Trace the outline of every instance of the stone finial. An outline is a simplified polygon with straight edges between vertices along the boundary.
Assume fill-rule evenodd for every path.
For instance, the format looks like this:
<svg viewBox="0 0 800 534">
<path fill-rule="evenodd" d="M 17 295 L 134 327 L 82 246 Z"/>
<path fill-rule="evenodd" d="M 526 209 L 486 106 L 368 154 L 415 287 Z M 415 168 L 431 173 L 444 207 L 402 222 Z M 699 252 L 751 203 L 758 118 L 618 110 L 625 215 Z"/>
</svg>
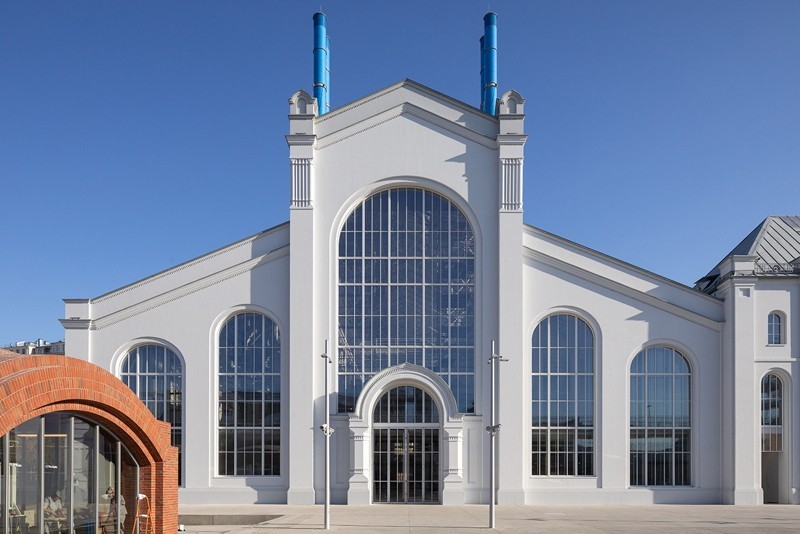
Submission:
<svg viewBox="0 0 800 534">
<path fill-rule="evenodd" d="M 290 115 L 317 115 L 317 100 L 305 91 L 301 89 L 294 93 L 289 99 Z"/>
<path fill-rule="evenodd" d="M 524 107 L 525 99 L 520 94 L 513 90 L 509 90 L 498 99 L 498 115 L 520 115 L 524 114 Z"/>
</svg>

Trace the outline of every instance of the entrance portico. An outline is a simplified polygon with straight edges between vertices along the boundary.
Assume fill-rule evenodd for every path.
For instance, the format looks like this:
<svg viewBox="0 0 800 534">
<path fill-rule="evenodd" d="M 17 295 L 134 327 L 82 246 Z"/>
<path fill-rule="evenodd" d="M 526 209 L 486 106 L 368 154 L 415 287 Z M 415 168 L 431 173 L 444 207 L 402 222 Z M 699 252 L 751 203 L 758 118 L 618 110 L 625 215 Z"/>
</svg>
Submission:
<svg viewBox="0 0 800 534">
<path fill-rule="evenodd" d="M 350 441 L 350 475 L 348 493 L 348 504 L 371 504 L 375 502 L 424 502 L 448 504 L 464 504 L 463 471 L 463 422 L 454 397 L 446 382 L 435 373 L 421 366 L 406 363 L 398 366 L 388 368 L 374 376 L 359 395 L 355 408 L 349 419 Z M 377 407 L 385 411 L 387 417 L 375 416 Z M 376 479 L 385 484 L 378 484 L 380 495 L 374 494 Z M 376 458 L 385 460 L 383 465 L 376 465 Z M 375 436 L 383 445 L 374 443 Z M 410 388 L 395 391 L 405 386 Z"/>
</svg>

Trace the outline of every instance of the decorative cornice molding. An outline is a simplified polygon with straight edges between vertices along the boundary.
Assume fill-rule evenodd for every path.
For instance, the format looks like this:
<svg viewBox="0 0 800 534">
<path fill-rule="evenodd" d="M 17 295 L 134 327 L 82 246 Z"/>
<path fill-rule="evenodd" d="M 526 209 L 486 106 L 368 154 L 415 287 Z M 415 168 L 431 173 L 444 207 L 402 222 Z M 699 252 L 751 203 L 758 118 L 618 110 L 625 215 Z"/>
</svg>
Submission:
<svg viewBox="0 0 800 534">
<path fill-rule="evenodd" d="M 147 311 L 164 305 L 211 286 L 267 264 L 278 259 L 289 255 L 289 246 L 285 245 L 265 254 L 243 262 L 213 274 L 171 290 L 128 307 L 92 321 L 91 330 L 98 330 L 120 322 Z"/>
<path fill-rule="evenodd" d="M 624 295 L 661 310 L 683 318 L 717 332 L 722 330 L 724 322 L 717 321 L 677 305 L 663 300 L 602 276 L 573 265 L 538 251 L 525 247 L 522 253 L 525 257 L 573 275 L 579 278 Z"/>
<path fill-rule="evenodd" d="M 65 329 L 74 330 L 85 330 L 90 329 L 92 321 L 89 319 L 59 319 L 59 321 Z"/>
<path fill-rule="evenodd" d="M 354 422 L 367 421 L 372 414 L 365 413 L 365 409 L 370 409 L 380 395 L 386 390 L 397 385 L 409 384 L 418 387 L 422 387 L 442 402 L 441 411 L 445 423 L 461 423 L 461 416 L 458 412 L 456 401 L 450 388 L 441 376 L 424 367 L 408 363 L 404 363 L 400 365 L 387 368 L 376 374 L 364 387 L 356 402 L 355 410 L 351 416 L 351 426 Z"/>
<path fill-rule="evenodd" d="M 288 146 L 314 146 L 316 139 L 316 135 L 312 134 L 289 134 L 285 136 Z"/>
<path fill-rule="evenodd" d="M 285 226 L 288 227 L 289 223 L 285 222 L 229 245 L 223 247 L 207 254 L 183 263 L 118 289 L 89 300 L 93 304 L 98 304 L 105 301 L 160 280 L 191 267 L 198 265 L 227 253 L 238 249 L 251 243 L 264 235 L 277 231 Z"/>
<path fill-rule="evenodd" d="M 365 132 L 404 115 L 412 116 L 491 149 L 496 149 L 498 145 L 496 140 L 485 136 L 471 129 L 435 114 L 410 103 L 403 103 L 352 125 L 320 138 L 315 146 L 315 150 L 322 150 L 339 142 Z"/>
<path fill-rule="evenodd" d="M 664 284 L 684 292 L 690 293 L 694 297 L 709 301 L 719 305 L 722 304 L 722 300 L 713 296 L 697 291 L 686 285 L 675 281 L 653 272 L 611 256 L 544 230 L 527 224 L 523 224 L 523 232 L 533 237 L 552 242 L 578 253 L 588 255 L 598 259 L 600 261 L 607 262 L 624 270 L 629 270 L 641 276 L 658 280 Z"/>
</svg>

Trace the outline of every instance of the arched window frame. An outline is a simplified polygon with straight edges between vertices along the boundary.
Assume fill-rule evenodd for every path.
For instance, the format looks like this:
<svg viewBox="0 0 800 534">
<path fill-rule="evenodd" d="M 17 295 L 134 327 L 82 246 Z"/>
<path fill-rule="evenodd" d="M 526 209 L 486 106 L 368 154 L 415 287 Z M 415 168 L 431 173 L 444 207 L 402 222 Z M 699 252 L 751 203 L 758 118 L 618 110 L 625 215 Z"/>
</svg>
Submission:
<svg viewBox="0 0 800 534">
<path fill-rule="evenodd" d="M 767 345 L 781 345 L 785 344 L 785 334 L 786 324 L 785 315 L 778 311 L 773 311 L 768 315 L 767 328 Z"/>
<path fill-rule="evenodd" d="M 596 332 L 590 321 L 578 314 L 568 311 L 559 311 L 549 315 L 538 322 L 531 339 L 531 476 L 597 476 L 595 458 L 598 441 L 596 422 L 597 400 L 598 349 Z M 558 358 L 555 363 L 560 368 L 553 372 L 552 350 L 558 354 L 574 350 L 574 372 L 561 372 Z M 554 346 L 552 333 L 553 323 L 558 330 L 562 316 L 568 329 L 574 320 L 574 346 L 570 346 L 568 333 L 566 339 L 567 345 L 562 345 L 557 331 Z M 574 424 L 568 425 L 553 424 L 554 407 L 560 418 L 561 407 L 574 414 Z M 562 438 L 568 440 L 572 436 L 572 450 L 565 452 L 561 451 Z M 564 384 L 567 388 L 567 398 L 571 387 L 574 392 L 571 398 L 561 399 Z M 591 451 L 579 452 L 579 443 L 591 444 Z M 568 458 L 564 470 L 559 467 L 560 461 Z M 547 326 L 547 333 L 540 330 L 543 326 Z M 591 363 L 591 368 L 587 369 L 587 362 Z M 584 418 L 581 422 L 581 412 Z"/>
<path fill-rule="evenodd" d="M 654 344 L 641 349 L 632 360 L 630 366 L 629 415 L 630 486 L 650 486 L 684 487 L 692 485 L 692 455 L 694 408 L 693 404 L 695 375 L 691 361 L 684 350 L 668 344 Z M 650 391 L 666 391 L 670 389 L 670 397 L 651 398 Z M 671 354 L 671 363 L 654 361 L 659 355 Z M 681 368 L 676 371 L 675 362 L 681 363 Z M 681 410 L 676 415 L 676 406 Z M 657 424 L 660 416 L 662 424 Z M 661 461 L 661 467 L 655 467 Z"/>
<path fill-rule="evenodd" d="M 126 350 L 120 359 L 119 368 L 119 377 L 140 399 L 156 418 L 171 424 L 171 445 L 178 448 L 179 473 L 178 477 L 179 485 L 184 485 L 183 472 L 184 448 L 183 443 L 185 416 L 185 377 L 184 373 L 185 363 L 180 351 L 170 344 L 160 340 L 142 340 Z M 157 396 L 160 383 L 164 383 L 163 406 L 159 406 L 162 400 L 147 398 L 153 380 L 155 380 Z M 164 362 L 163 369 L 158 369 L 158 359 L 163 350 Z M 169 363 L 171 356 L 177 364 L 177 371 Z M 176 384 L 177 379 L 177 390 L 168 391 L 170 384 Z M 146 384 L 146 391 L 141 387 Z M 153 363 L 157 368 L 151 369 Z M 131 358 L 135 353 L 136 359 Z"/>
<path fill-rule="evenodd" d="M 218 476 L 280 476 L 282 472 L 281 399 L 282 384 L 281 367 L 281 326 L 273 316 L 264 310 L 244 307 L 222 317 L 218 324 L 216 339 L 218 396 L 216 401 L 217 413 L 217 463 L 216 472 Z M 247 320 L 261 320 L 261 338 L 265 342 L 256 347 L 259 336 L 255 330 L 255 322 L 248 326 Z M 264 335 L 269 328 L 272 333 L 268 341 Z M 261 359 L 257 358 L 257 350 L 261 350 Z M 251 391 L 246 388 L 248 384 L 252 385 Z M 256 424 L 260 417 L 261 424 Z M 260 400 L 255 399 L 260 394 Z"/>
<path fill-rule="evenodd" d="M 477 391 L 475 380 L 475 354 L 479 341 L 476 327 L 479 308 L 478 273 L 479 241 L 476 217 L 455 193 L 425 179 L 414 177 L 390 179 L 380 188 L 361 191 L 351 198 L 351 206 L 342 212 L 341 225 L 332 234 L 332 245 L 337 252 L 332 264 L 337 276 L 333 297 L 337 316 L 337 388 L 339 413 L 352 413 L 361 392 L 375 375 L 386 368 L 408 363 L 422 366 L 432 370 L 445 380 L 456 398 L 461 413 L 474 413 Z M 420 331 L 415 321 L 419 316 L 410 304 L 422 294 L 407 293 L 404 299 L 409 313 L 368 313 L 368 285 L 380 284 L 389 288 L 389 295 L 379 295 L 380 305 L 391 310 L 394 287 L 406 287 L 426 293 L 422 300 L 424 322 L 430 317 L 426 312 L 428 287 L 439 282 L 429 283 L 425 273 L 421 278 L 394 281 L 393 261 L 398 260 L 432 260 L 440 256 L 394 253 L 395 242 L 382 236 L 368 243 L 368 232 L 390 234 L 397 230 L 374 227 L 368 228 L 368 203 L 379 204 L 381 196 L 389 196 L 389 202 L 380 205 L 381 215 L 394 224 L 394 211 L 388 216 L 382 208 L 386 205 L 394 206 L 392 195 L 397 192 L 401 194 L 422 194 L 426 203 L 429 196 L 449 206 L 451 215 L 457 212 L 464 228 L 451 225 L 447 239 L 455 239 L 457 231 L 466 235 L 471 256 L 451 254 L 448 259 L 465 259 L 470 262 L 469 273 L 467 304 L 451 302 L 451 308 L 466 308 L 464 321 L 468 343 L 452 343 L 453 337 L 463 335 L 465 331 L 450 332 L 447 343 L 429 343 L 425 333 L 431 323 L 425 322 L 422 330 L 423 344 L 394 342 L 395 322 L 404 319 L 406 329 Z M 391 329 L 389 343 L 370 343 L 366 334 L 367 320 L 378 321 L 382 329 Z M 402 243 L 412 248 L 412 234 L 431 230 L 418 225 L 415 229 L 406 228 Z M 389 247 L 389 254 L 367 254 L 368 246 Z M 376 274 L 374 260 L 387 260 L 391 260 L 387 269 Z M 362 282 L 342 278 L 356 271 Z M 413 269 L 406 266 L 404 276 L 410 277 Z M 365 332 L 361 339 L 352 332 Z"/>
<path fill-rule="evenodd" d="M 762 452 L 782 452 L 784 448 L 783 426 L 784 416 L 784 385 L 783 380 L 777 372 L 769 372 L 762 377 L 761 384 L 761 434 Z"/>
</svg>

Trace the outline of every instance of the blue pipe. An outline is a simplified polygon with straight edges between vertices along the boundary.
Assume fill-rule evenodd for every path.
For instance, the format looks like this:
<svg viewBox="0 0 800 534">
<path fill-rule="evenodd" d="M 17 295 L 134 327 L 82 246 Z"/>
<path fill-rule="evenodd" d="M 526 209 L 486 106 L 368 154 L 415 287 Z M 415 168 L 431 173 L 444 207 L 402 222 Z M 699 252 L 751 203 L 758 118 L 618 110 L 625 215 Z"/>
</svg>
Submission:
<svg viewBox="0 0 800 534">
<path fill-rule="evenodd" d="M 497 13 L 489 12 L 484 17 L 484 25 L 485 61 L 484 68 L 486 72 L 484 86 L 485 90 L 484 111 L 494 115 L 496 110 L 497 88 Z"/>
<path fill-rule="evenodd" d="M 325 80 L 325 113 L 329 112 L 331 108 L 330 101 L 330 47 L 330 37 L 326 35 L 326 52 L 325 57 L 326 57 Z"/>
<path fill-rule="evenodd" d="M 480 77 L 481 75 L 480 88 L 480 109 L 484 112 L 485 91 L 484 89 L 486 81 L 485 74 L 485 53 L 484 38 L 482 35 L 479 40 L 480 44 L 481 64 Z"/>
<path fill-rule="evenodd" d="M 313 15 L 314 29 L 313 70 L 313 90 L 318 106 L 318 115 L 325 114 L 326 90 L 326 84 L 325 73 L 327 61 L 327 51 L 325 47 L 327 41 L 326 22 L 326 17 L 323 13 L 319 12 Z"/>
</svg>

